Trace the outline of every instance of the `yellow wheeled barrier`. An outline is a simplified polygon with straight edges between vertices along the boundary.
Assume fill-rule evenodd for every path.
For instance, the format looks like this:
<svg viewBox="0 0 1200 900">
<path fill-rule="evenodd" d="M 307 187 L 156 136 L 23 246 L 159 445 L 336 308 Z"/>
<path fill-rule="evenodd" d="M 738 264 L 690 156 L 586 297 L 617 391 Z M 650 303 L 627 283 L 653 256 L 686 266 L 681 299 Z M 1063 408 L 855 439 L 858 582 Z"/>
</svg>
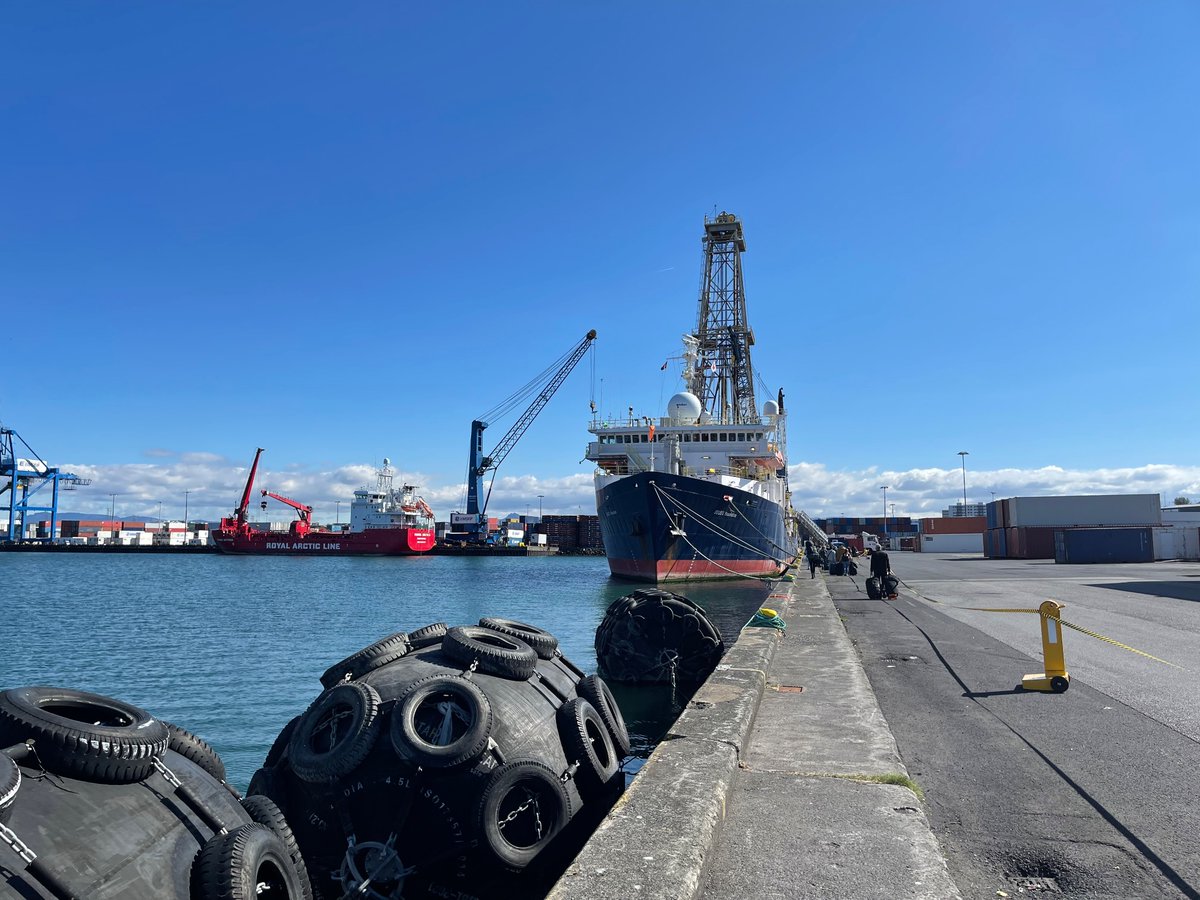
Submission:
<svg viewBox="0 0 1200 900">
<path fill-rule="evenodd" d="M 1062 693 L 1069 689 L 1070 677 L 1066 668 L 1062 640 L 1062 631 L 1059 614 L 1064 605 L 1052 600 L 1046 600 L 1038 607 L 1041 629 L 1045 672 L 1025 675 L 1022 680 L 1022 687 L 1027 690 Z"/>
</svg>

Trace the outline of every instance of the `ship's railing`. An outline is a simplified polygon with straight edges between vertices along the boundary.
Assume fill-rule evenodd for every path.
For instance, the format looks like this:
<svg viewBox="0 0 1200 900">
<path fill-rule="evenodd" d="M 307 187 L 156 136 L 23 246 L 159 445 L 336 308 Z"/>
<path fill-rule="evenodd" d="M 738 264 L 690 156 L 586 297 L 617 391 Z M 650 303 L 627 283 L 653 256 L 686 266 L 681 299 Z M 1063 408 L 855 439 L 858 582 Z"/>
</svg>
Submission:
<svg viewBox="0 0 1200 900">
<path fill-rule="evenodd" d="M 747 421 L 736 421 L 730 416 L 706 419 L 700 422 L 691 417 L 654 417 L 626 415 L 628 416 L 594 416 L 589 425 L 590 429 L 620 428 L 625 429 L 638 427 L 647 428 L 653 424 L 656 428 L 667 427 L 693 426 L 733 428 L 737 429 L 754 428 L 770 429 L 774 427 L 776 417 L 761 417 Z"/>
</svg>

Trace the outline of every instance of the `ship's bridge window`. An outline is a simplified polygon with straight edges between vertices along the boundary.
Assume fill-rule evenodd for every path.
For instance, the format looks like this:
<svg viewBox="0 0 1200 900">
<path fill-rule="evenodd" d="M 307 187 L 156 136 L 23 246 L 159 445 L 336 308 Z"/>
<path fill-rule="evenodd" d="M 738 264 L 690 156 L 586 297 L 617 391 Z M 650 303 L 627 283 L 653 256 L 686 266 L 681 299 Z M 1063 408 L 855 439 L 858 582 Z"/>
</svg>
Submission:
<svg viewBox="0 0 1200 900">
<path fill-rule="evenodd" d="M 729 438 L 728 439 L 728 434 L 722 432 L 719 436 L 721 442 L 726 442 Z"/>
<path fill-rule="evenodd" d="M 747 440 L 747 437 L 745 433 L 739 433 L 737 437 L 737 441 L 743 442 Z"/>
<path fill-rule="evenodd" d="M 708 433 L 700 433 L 699 437 L 702 442 L 708 442 L 709 437 Z"/>
<path fill-rule="evenodd" d="M 689 433 L 684 433 L 682 437 L 683 437 L 684 442 L 691 442 L 693 436 Z"/>
</svg>

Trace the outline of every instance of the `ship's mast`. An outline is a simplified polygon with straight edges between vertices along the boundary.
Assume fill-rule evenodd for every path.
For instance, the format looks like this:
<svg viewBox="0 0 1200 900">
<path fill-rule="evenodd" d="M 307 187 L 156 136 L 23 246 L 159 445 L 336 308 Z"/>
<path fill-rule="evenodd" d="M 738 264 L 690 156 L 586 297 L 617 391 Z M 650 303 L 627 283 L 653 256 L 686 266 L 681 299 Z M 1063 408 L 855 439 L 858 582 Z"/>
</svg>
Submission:
<svg viewBox="0 0 1200 900">
<path fill-rule="evenodd" d="M 741 223 L 733 214 L 723 212 L 712 219 L 705 217 L 705 233 L 702 239 L 705 256 L 699 299 L 699 310 L 695 337 L 698 356 L 687 379 L 690 391 L 700 399 L 704 410 L 714 421 L 731 424 L 748 424 L 760 421 L 755 399 L 751 353 L 754 337 L 747 320 L 740 254 L 746 250 Z"/>
</svg>

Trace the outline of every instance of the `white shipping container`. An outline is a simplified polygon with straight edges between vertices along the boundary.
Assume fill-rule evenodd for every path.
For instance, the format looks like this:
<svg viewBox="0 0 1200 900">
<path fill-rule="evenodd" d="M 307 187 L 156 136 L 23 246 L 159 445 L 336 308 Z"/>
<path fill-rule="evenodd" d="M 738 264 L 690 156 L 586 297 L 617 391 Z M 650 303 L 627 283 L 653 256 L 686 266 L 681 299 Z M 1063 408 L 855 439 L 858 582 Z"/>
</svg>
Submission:
<svg viewBox="0 0 1200 900">
<path fill-rule="evenodd" d="M 1155 560 L 1168 560 L 1175 559 L 1200 560 L 1200 527 L 1165 526 L 1152 529 L 1152 535 Z"/>
<path fill-rule="evenodd" d="M 523 539 L 525 532 L 521 529 L 510 528 L 506 530 L 506 537 L 511 540 L 515 540 L 519 541 Z"/>
<path fill-rule="evenodd" d="M 983 536 L 980 532 L 971 534 L 945 534 L 923 535 L 921 541 L 921 552 L 962 553 L 983 553 Z"/>
<path fill-rule="evenodd" d="M 538 534 L 532 535 L 533 543 L 539 546 L 543 546 L 547 545 L 547 535 L 540 533 Z"/>
<path fill-rule="evenodd" d="M 1017 497 L 1009 499 L 1009 527 L 1060 527 L 1083 526 L 1156 525 L 1162 523 L 1161 500 L 1159 494 L 1116 494 L 1112 495 L 1079 495 L 1036 497 Z"/>
</svg>

